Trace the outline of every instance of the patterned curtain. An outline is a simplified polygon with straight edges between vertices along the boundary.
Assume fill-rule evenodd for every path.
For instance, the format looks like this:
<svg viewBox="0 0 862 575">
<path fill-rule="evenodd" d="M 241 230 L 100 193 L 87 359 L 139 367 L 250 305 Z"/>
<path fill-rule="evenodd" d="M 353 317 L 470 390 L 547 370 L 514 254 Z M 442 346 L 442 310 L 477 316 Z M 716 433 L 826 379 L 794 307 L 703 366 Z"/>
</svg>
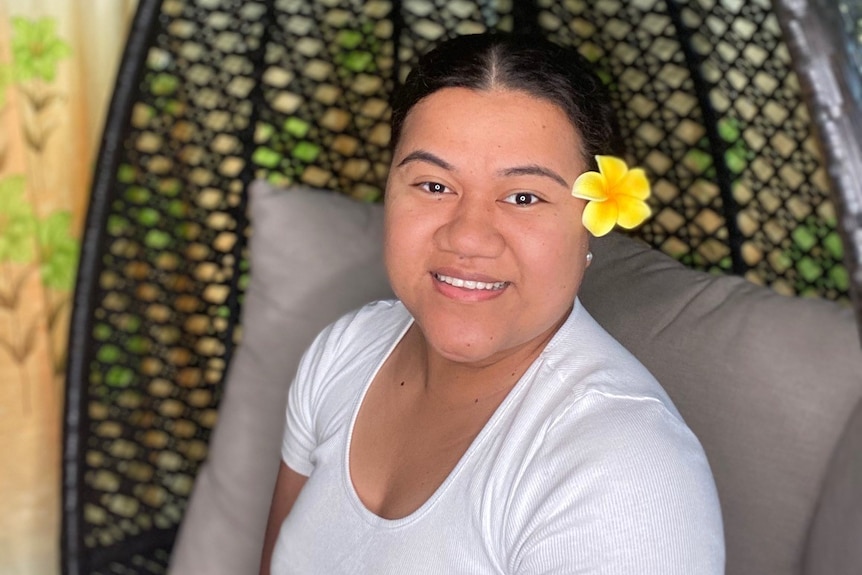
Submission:
<svg viewBox="0 0 862 575">
<path fill-rule="evenodd" d="M 81 234 L 86 214 L 91 174 L 115 74 L 136 0 L 90 0 L 81 3 L 62 0 L 0 0 L 0 511 L 0 575 L 38 575 L 58 573 L 60 431 L 67 332 Z"/>
</svg>

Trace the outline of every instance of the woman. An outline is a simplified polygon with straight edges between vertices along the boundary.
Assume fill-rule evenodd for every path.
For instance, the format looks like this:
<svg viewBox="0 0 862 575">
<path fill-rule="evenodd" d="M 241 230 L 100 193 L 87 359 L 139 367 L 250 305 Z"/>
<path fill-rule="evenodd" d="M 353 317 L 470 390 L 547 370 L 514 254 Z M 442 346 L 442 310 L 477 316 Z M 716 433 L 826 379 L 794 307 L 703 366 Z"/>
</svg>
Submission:
<svg viewBox="0 0 862 575">
<path fill-rule="evenodd" d="M 323 332 L 305 355 L 290 391 L 283 454 L 264 545 L 261 573 L 626 573 L 723 574 L 724 558 L 721 519 L 714 484 L 700 445 L 654 378 L 594 321 L 575 298 L 589 259 L 589 233 L 582 222 L 587 202 L 572 195 L 572 184 L 588 169 L 596 155 L 616 152 L 614 118 L 604 87 L 578 56 L 544 41 L 501 35 L 476 35 L 448 41 L 421 59 L 393 104 L 392 135 L 393 157 L 385 201 L 385 263 L 397 301 L 377 302 L 344 317 Z"/>
</svg>

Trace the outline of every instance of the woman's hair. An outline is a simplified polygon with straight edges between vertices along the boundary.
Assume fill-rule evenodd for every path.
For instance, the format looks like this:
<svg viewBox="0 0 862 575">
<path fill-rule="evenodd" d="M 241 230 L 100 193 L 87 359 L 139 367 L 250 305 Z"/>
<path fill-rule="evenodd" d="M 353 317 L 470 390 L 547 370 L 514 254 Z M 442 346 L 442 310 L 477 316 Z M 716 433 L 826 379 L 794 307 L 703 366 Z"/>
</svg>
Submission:
<svg viewBox="0 0 862 575">
<path fill-rule="evenodd" d="M 595 168 L 594 155 L 599 154 L 623 155 L 617 120 L 608 91 L 591 66 L 576 50 L 564 48 L 540 37 L 492 33 L 456 37 L 442 43 L 420 58 L 392 100 L 391 143 L 393 151 L 398 144 L 405 120 L 413 107 L 426 97 L 444 88 L 459 87 L 482 91 L 496 88 L 519 91 L 555 104 L 567 115 L 582 141 L 581 153 L 587 164 Z"/>
</svg>

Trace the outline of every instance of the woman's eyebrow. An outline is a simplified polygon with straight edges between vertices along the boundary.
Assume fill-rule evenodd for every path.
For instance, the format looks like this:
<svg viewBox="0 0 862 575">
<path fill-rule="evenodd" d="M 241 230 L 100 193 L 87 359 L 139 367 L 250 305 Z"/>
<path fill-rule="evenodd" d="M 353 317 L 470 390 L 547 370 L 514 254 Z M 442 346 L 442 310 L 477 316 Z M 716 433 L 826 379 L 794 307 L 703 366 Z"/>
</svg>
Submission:
<svg viewBox="0 0 862 575">
<path fill-rule="evenodd" d="M 532 175 L 550 178 L 564 187 L 569 187 L 565 180 L 556 172 L 548 168 L 535 164 L 517 166 L 503 169 L 499 171 L 500 175 L 508 177 L 527 175 Z M 428 162 L 448 171 L 457 171 L 453 165 L 432 153 L 425 150 L 417 150 L 408 154 L 398 163 L 397 167 L 401 167 L 411 162 L 418 161 Z"/>
<path fill-rule="evenodd" d="M 423 150 L 416 150 L 404 157 L 396 167 L 401 167 L 413 161 L 422 161 L 430 163 L 448 171 L 455 171 L 455 167 L 446 161 L 430 152 Z"/>
<path fill-rule="evenodd" d="M 519 166 L 504 169 L 499 172 L 502 176 L 512 176 L 533 175 L 546 177 L 551 179 L 563 186 L 568 188 L 569 186 L 563 178 L 553 170 L 536 164 Z"/>
</svg>

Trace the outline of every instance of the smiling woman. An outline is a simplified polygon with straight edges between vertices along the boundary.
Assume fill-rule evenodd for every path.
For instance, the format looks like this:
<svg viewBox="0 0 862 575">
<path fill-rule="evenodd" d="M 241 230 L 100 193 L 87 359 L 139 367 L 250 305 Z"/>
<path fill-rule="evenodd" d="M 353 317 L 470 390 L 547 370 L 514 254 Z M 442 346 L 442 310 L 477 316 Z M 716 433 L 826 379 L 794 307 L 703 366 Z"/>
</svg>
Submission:
<svg viewBox="0 0 862 575">
<path fill-rule="evenodd" d="M 573 184 L 604 154 L 617 154 L 613 116 L 602 84 L 576 54 L 535 38 L 482 34 L 448 41 L 424 57 L 411 73 L 393 107 L 393 156 L 385 200 L 385 265 L 397 301 L 377 302 L 350 314 L 324 330 L 306 354 L 290 391 L 281 465 L 264 546 L 261 573 L 678 573 L 719 574 L 725 569 L 722 525 L 715 487 L 704 452 L 663 389 L 650 373 L 591 318 L 576 296 L 589 261 L 589 233 L 582 220 L 588 200 L 608 201 L 573 193 Z M 616 163 L 601 159 L 602 176 L 611 181 Z"/>
</svg>

